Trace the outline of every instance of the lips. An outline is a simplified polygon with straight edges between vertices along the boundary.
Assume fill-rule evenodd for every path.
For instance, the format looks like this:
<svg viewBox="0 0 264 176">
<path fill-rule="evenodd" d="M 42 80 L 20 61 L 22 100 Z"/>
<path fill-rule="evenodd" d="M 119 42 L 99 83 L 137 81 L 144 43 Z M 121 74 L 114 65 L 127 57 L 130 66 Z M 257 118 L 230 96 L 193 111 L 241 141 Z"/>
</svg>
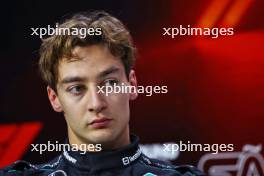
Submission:
<svg viewBox="0 0 264 176">
<path fill-rule="evenodd" d="M 93 127 L 94 128 L 105 128 L 109 125 L 112 120 L 107 118 L 98 118 L 100 119 L 96 119 L 92 121 L 89 125 Z"/>
</svg>

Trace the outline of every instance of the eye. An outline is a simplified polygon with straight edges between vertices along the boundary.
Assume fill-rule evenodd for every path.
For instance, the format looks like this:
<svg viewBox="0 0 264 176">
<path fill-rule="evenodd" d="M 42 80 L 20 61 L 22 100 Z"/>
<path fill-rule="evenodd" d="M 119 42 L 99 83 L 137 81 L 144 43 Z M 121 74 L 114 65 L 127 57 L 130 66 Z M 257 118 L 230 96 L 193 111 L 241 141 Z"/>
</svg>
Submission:
<svg viewBox="0 0 264 176">
<path fill-rule="evenodd" d="M 105 81 L 104 80 L 104 85 L 107 86 L 113 86 L 118 84 L 119 82 L 117 80 L 113 79 L 109 79 Z"/>
<path fill-rule="evenodd" d="M 85 90 L 84 86 L 76 85 L 77 86 L 72 86 L 66 90 L 68 91 L 68 92 L 74 95 L 79 95 Z"/>
</svg>

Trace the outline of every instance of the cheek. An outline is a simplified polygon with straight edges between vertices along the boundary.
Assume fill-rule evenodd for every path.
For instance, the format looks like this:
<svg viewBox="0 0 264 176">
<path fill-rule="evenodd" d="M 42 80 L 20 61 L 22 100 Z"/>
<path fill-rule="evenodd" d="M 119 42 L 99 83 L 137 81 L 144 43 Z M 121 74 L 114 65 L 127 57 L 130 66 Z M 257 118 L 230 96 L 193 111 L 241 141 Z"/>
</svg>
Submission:
<svg viewBox="0 0 264 176">
<path fill-rule="evenodd" d="M 77 104 L 70 106 L 65 106 L 64 115 L 66 121 L 69 126 L 73 129 L 75 129 L 75 131 L 77 131 L 83 128 L 83 126 L 85 123 L 84 118 L 81 117 L 84 117 L 83 112 L 82 112 Z"/>
<path fill-rule="evenodd" d="M 110 111 L 119 116 L 123 117 L 128 115 L 129 113 L 129 94 L 115 94 L 110 96 L 109 96 L 107 101 Z"/>
<path fill-rule="evenodd" d="M 80 118 L 83 111 L 83 106 L 81 102 L 78 102 L 65 98 L 62 101 L 61 106 L 62 104 L 62 108 L 64 112 L 64 114 L 65 116 L 68 121 L 73 121 L 73 122 Z"/>
</svg>

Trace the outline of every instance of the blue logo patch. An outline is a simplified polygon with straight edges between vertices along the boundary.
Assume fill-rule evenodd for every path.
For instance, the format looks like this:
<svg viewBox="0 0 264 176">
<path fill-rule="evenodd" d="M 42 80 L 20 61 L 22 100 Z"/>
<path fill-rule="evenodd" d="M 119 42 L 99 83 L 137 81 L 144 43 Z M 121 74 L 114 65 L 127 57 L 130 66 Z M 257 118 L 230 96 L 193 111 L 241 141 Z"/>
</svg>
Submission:
<svg viewBox="0 0 264 176">
<path fill-rule="evenodd" d="M 143 175 L 144 176 L 158 176 L 152 173 L 149 172 Z"/>
</svg>

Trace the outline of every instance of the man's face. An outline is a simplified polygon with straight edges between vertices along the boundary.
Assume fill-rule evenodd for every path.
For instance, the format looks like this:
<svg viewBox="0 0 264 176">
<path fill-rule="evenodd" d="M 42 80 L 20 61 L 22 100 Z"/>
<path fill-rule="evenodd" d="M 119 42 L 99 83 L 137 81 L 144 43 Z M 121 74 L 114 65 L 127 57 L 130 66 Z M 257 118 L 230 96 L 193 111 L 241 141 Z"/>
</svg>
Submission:
<svg viewBox="0 0 264 176">
<path fill-rule="evenodd" d="M 112 55 L 108 48 L 102 45 L 91 45 L 93 46 L 79 47 L 74 47 L 73 54 L 79 59 L 63 59 L 59 64 L 58 71 L 57 94 L 48 86 L 48 93 L 50 101 L 55 111 L 59 112 L 63 111 L 67 124 L 70 143 L 75 143 L 79 144 L 84 143 L 99 143 L 105 146 L 112 147 L 120 147 L 129 143 L 129 100 L 135 99 L 138 95 L 135 93 L 111 93 L 106 96 L 106 94 L 98 93 L 98 86 L 113 86 L 114 84 L 121 85 L 122 82 L 126 85 L 132 85 L 136 86 L 136 79 L 134 71 L 130 71 L 129 80 L 127 80 L 124 67 L 120 59 Z"/>
</svg>

